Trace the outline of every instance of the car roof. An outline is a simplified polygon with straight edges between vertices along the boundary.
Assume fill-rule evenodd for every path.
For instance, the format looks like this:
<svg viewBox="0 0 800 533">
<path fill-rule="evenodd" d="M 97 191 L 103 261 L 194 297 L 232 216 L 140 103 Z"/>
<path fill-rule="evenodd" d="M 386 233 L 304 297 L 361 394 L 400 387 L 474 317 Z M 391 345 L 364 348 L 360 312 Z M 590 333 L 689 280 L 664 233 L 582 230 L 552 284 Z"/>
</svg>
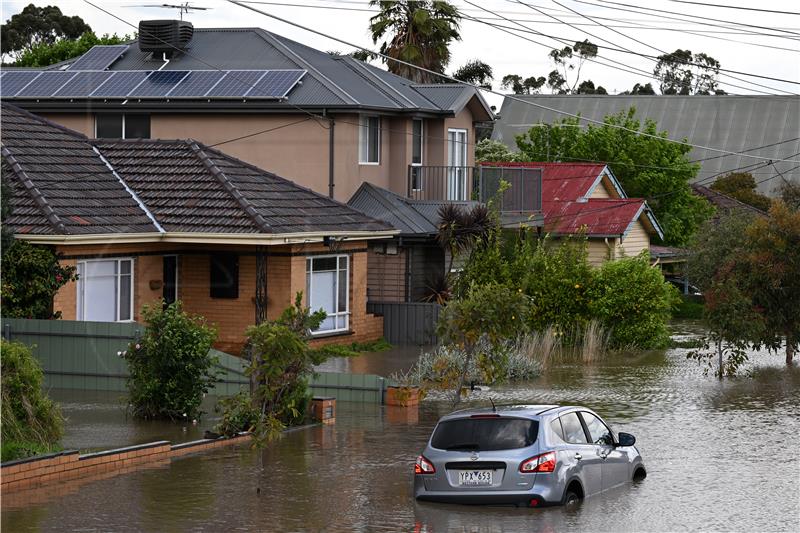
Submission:
<svg viewBox="0 0 800 533">
<path fill-rule="evenodd" d="M 439 420 L 446 420 L 463 418 L 467 418 L 474 415 L 490 414 L 522 416 L 529 417 L 536 417 L 549 411 L 559 409 L 559 405 L 549 404 L 515 404 L 513 405 L 498 405 L 494 407 L 469 408 L 455 411 L 444 416 Z"/>
</svg>

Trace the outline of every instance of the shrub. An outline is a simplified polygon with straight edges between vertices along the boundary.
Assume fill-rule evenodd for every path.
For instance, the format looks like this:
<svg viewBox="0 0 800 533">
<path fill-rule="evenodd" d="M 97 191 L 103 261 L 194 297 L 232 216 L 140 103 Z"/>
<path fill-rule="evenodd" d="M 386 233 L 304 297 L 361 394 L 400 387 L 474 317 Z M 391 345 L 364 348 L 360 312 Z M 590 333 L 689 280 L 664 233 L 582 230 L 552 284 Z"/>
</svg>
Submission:
<svg viewBox="0 0 800 533">
<path fill-rule="evenodd" d="M 246 432 L 253 431 L 257 424 L 259 419 L 259 412 L 253 405 L 249 395 L 243 391 L 235 395 L 221 399 L 215 408 L 215 411 L 222 414 L 221 420 L 214 428 L 215 431 L 225 436 L 230 437 L 234 436 L 241 432 Z"/>
<path fill-rule="evenodd" d="M 63 433 L 63 420 L 59 408 L 46 395 L 42 390 L 43 374 L 41 367 L 33 355 L 29 347 L 17 342 L 10 342 L 3 340 L 1 344 L 2 352 L 0 356 L 2 377 L 2 461 L 10 460 L 53 451 L 58 448 L 58 443 Z"/>
<path fill-rule="evenodd" d="M 41 319 L 60 318 L 60 312 L 54 314 L 52 310 L 53 297 L 62 286 L 77 279 L 75 267 L 59 265 L 57 256 L 51 249 L 33 245 L 24 241 L 14 241 L 8 250 L 3 252 L 2 265 L 2 294 L 3 316 L 11 318 L 24 318 Z"/>
<path fill-rule="evenodd" d="M 216 331 L 206 324 L 203 318 L 189 315 L 182 310 L 180 301 L 165 307 L 160 303 L 143 307 L 142 316 L 147 324 L 143 337 L 130 345 L 124 356 L 128 364 L 130 376 L 128 380 L 129 402 L 135 416 L 146 418 L 195 418 L 201 414 L 199 409 L 204 396 L 218 379 L 216 368 L 217 359 L 208 353 L 216 337 Z"/>
<path fill-rule="evenodd" d="M 680 301 L 677 289 L 665 281 L 660 271 L 650 266 L 648 258 L 643 254 L 636 257 L 605 262 L 597 271 L 594 282 L 589 293 L 589 308 L 592 316 L 597 318 L 603 326 L 611 331 L 610 336 L 611 344 L 618 347 L 631 346 L 646 349 L 665 347 L 669 341 L 669 333 L 667 323 L 672 309 Z"/>
</svg>

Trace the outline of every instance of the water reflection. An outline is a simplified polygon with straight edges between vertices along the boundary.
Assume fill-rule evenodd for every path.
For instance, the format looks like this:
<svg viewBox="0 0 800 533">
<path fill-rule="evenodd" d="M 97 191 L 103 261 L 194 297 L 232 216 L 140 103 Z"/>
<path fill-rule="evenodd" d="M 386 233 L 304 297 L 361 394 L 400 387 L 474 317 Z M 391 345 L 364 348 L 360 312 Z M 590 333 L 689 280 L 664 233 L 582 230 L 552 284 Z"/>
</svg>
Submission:
<svg viewBox="0 0 800 533">
<path fill-rule="evenodd" d="M 489 395 L 497 401 L 585 404 L 597 409 L 619 429 L 635 434 L 650 473 L 646 481 L 591 498 L 575 510 L 456 506 L 413 502 L 411 482 L 413 458 L 423 446 L 438 416 L 448 411 L 447 402 L 425 402 L 416 416 L 398 409 L 339 403 L 336 424 L 289 432 L 276 444 L 260 452 L 242 446 L 175 460 L 171 465 L 88 483 L 72 492 L 10 505 L 4 494 L 2 520 L 3 531 L 57 531 L 79 529 L 85 531 L 300 531 L 550 531 L 799 530 L 797 490 L 800 470 L 796 441 L 797 422 L 800 418 L 800 369 L 784 370 L 779 356 L 758 354 L 749 368 L 754 378 L 720 381 L 704 377 L 695 362 L 685 360 L 686 350 L 675 349 L 665 353 L 621 354 L 590 367 L 567 364 L 528 384 L 500 387 L 474 394 L 469 403 L 488 404 Z"/>
</svg>

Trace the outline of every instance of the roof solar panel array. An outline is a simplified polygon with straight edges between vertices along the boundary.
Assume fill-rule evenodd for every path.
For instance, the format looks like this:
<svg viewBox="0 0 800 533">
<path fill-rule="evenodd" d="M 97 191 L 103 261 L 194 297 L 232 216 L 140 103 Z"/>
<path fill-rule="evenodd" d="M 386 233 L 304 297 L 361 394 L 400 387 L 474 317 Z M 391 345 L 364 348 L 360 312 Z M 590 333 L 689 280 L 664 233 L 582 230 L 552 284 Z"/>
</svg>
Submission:
<svg viewBox="0 0 800 533">
<path fill-rule="evenodd" d="M 75 71 L 74 67 L 66 71 L 7 71 L 0 79 L 0 97 L 20 99 L 58 98 L 81 99 L 230 99 L 283 99 L 300 81 L 307 71 L 297 70 L 155 71 L 136 70 L 130 71 L 109 71 L 97 70 Z"/>
<path fill-rule="evenodd" d="M 103 70 L 107 68 L 123 54 L 130 47 L 127 45 L 96 45 L 69 66 L 69 71 Z"/>
</svg>

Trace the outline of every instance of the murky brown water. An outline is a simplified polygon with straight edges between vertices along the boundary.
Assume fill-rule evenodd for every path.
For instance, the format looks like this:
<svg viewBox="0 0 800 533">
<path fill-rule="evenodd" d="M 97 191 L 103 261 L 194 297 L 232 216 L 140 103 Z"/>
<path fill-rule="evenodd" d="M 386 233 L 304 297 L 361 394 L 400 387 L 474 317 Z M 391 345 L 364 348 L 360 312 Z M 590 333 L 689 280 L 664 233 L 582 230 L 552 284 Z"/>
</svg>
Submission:
<svg viewBox="0 0 800 533">
<path fill-rule="evenodd" d="M 167 465 L 79 485 L 69 485 L 20 498 L 3 495 L 2 531 L 420 531 L 664 531 L 687 530 L 790 531 L 800 530 L 800 458 L 798 440 L 800 412 L 800 369 L 783 369 L 780 356 L 757 356 L 753 376 L 722 382 L 703 377 L 695 363 L 685 361 L 683 349 L 669 352 L 617 357 L 590 367 L 562 365 L 531 384 L 480 392 L 473 401 L 524 401 L 590 405 L 608 418 L 615 427 L 635 434 L 650 473 L 645 481 L 587 500 L 573 512 L 558 508 L 538 509 L 492 508 L 416 503 L 411 496 L 412 464 L 439 415 L 447 411 L 447 404 L 427 401 L 417 417 L 381 406 L 339 404 L 336 425 L 293 431 L 262 453 L 242 447 L 184 458 Z"/>
</svg>

